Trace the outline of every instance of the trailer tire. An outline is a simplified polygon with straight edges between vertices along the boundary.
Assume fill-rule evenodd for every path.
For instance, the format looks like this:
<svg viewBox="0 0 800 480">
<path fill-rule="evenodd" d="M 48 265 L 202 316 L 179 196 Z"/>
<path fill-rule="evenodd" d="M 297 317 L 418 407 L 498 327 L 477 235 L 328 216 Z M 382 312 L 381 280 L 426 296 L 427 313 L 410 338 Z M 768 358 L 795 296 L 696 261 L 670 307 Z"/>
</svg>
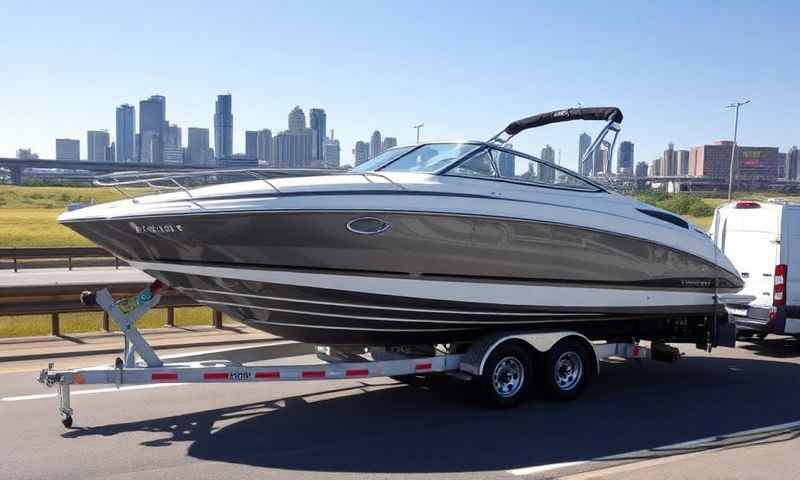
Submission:
<svg viewBox="0 0 800 480">
<path fill-rule="evenodd" d="M 484 400 L 491 408 L 509 408 L 517 405 L 526 398 L 533 379 L 533 360 L 530 349 L 518 343 L 510 342 L 496 347 L 489 356 L 484 364 L 483 371 L 476 383 Z"/>
<path fill-rule="evenodd" d="M 595 373 L 593 354 L 589 352 L 585 341 L 575 338 L 566 338 L 558 343 L 545 353 L 541 374 L 542 389 L 546 397 L 555 401 L 571 401 L 578 398 Z"/>
</svg>

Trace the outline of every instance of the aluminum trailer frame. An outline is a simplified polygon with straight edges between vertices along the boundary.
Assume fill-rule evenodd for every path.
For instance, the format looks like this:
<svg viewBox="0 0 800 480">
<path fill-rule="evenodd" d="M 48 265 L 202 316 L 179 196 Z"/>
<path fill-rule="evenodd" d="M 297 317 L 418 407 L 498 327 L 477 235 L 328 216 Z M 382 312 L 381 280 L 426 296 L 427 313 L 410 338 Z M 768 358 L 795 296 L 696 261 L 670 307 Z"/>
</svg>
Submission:
<svg viewBox="0 0 800 480">
<path fill-rule="evenodd" d="M 593 359 L 585 367 L 592 373 L 599 373 L 599 361 L 611 358 L 641 359 L 658 358 L 674 362 L 679 356 L 677 350 L 666 345 L 640 346 L 638 342 L 608 343 L 591 342 L 579 333 L 567 331 L 499 333 L 487 336 L 470 345 L 446 345 L 429 351 L 424 354 L 391 350 L 380 347 L 368 347 L 334 350 L 329 347 L 318 347 L 318 355 L 325 363 L 306 365 L 248 366 L 226 360 L 218 360 L 163 363 L 135 326 L 136 320 L 159 303 L 163 283 L 156 282 L 135 296 L 115 301 L 108 289 L 84 293 L 81 298 L 82 302 L 99 305 L 119 327 L 124 336 L 124 358 L 117 358 L 114 365 L 108 366 L 59 370 L 51 363 L 39 373 L 38 381 L 48 387 L 57 387 L 59 401 L 58 412 L 65 427 L 72 428 L 74 411 L 71 405 L 70 390 L 71 385 L 135 385 L 165 383 L 247 383 L 395 377 L 447 372 L 463 378 L 480 377 L 486 373 L 487 362 L 499 347 L 513 343 L 526 345 L 544 355 L 565 339 L 573 339 L 575 344 L 583 345 Z M 496 384 L 498 374 L 495 366 L 493 374 Z"/>
</svg>

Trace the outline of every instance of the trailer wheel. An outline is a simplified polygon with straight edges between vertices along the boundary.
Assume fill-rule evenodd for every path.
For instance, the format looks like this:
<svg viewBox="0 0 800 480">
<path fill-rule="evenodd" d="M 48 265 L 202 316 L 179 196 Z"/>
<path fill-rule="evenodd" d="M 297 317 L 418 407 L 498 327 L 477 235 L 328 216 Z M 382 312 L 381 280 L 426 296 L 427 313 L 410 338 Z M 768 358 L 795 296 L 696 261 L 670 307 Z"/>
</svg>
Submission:
<svg viewBox="0 0 800 480">
<path fill-rule="evenodd" d="M 559 401 L 570 401 L 578 398 L 594 374 L 593 358 L 583 341 L 573 338 L 568 338 L 558 343 L 544 355 L 544 362 L 541 379 L 543 391 L 549 399 Z"/>
<path fill-rule="evenodd" d="M 478 383 L 484 398 L 490 406 L 498 408 L 507 408 L 515 406 L 526 397 L 533 375 L 533 364 L 532 357 L 528 349 L 518 344 L 510 343 L 496 347 L 484 364 L 483 370 Z"/>
</svg>

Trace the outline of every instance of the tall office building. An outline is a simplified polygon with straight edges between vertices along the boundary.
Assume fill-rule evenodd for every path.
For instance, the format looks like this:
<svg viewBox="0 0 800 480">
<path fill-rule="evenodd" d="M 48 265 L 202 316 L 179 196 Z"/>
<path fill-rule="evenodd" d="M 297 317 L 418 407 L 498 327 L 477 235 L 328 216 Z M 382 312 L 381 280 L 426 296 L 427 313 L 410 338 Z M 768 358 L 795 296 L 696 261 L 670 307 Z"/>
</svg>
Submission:
<svg viewBox="0 0 800 480">
<path fill-rule="evenodd" d="M 182 129 L 178 126 L 174 124 L 168 124 L 166 131 L 166 135 L 164 141 L 164 146 L 168 145 L 182 147 Z"/>
<path fill-rule="evenodd" d="M 166 136 L 167 124 L 165 116 L 166 112 L 166 101 L 164 96 L 159 95 L 155 95 L 139 102 L 139 130 L 140 130 L 138 146 L 140 161 L 144 163 L 163 163 L 163 149 L 164 137 Z M 143 139 L 147 141 L 146 145 L 142 144 Z"/>
<path fill-rule="evenodd" d="M 193 165 L 207 165 L 209 166 L 213 164 L 213 154 L 210 148 L 210 138 L 209 129 L 205 128 L 188 127 L 188 141 L 185 159 L 185 163 Z"/>
<path fill-rule="evenodd" d="M 369 159 L 370 151 L 370 147 L 368 143 L 361 141 L 357 141 L 355 145 L 353 150 L 354 162 L 354 166 L 357 166 L 365 162 Z"/>
<path fill-rule="evenodd" d="M 288 130 L 300 130 L 306 128 L 306 119 L 305 114 L 299 106 L 295 106 L 288 116 Z"/>
<path fill-rule="evenodd" d="M 674 152 L 676 170 L 677 168 L 676 174 L 679 176 L 689 176 L 689 160 L 690 154 L 689 150 L 678 150 Z"/>
<path fill-rule="evenodd" d="M 307 168 L 311 165 L 312 135 L 312 130 L 307 128 L 300 128 L 302 129 L 289 130 L 278 133 L 274 138 L 274 166 L 278 168 Z"/>
<path fill-rule="evenodd" d="M 661 165 L 661 176 L 677 176 L 678 172 L 676 157 L 675 153 L 674 144 L 670 142 L 667 149 L 663 153 Z"/>
<path fill-rule="evenodd" d="M 635 176 L 638 177 L 646 177 L 648 174 L 648 166 L 646 162 L 642 161 L 641 161 L 636 164 L 635 171 Z"/>
<path fill-rule="evenodd" d="M 592 175 L 596 176 L 607 175 L 611 174 L 611 146 L 609 142 L 604 140 L 597 147 L 593 153 Z"/>
<path fill-rule="evenodd" d="M 324 109 L 316 108 L 312 108 L 309 113 L 309 121 L 312 132 L 312 160 L 320 162 L 324 159 L 324 150 L 326 135 L 326 114 Z"/>
<path fill-rule="evenodd" d="M 649 171 L 649 176 L 662 176 L 661 172 L 662 164 L 662 158 L 660 157 L 658 158 L 653 160 L 650 166 Z"/>
<path fill-rule="evenodd" d="M 270 129 L 263 129 L 257 132 L 257 158 L 259 161 L 268 165 L 272 165 L 273 160 L 272 156 L 273 146 L 273 137 Z"/>
<path fill-rule="evenodd" d="M 180 145 L 172 144 L 166 144 L 162 146 L 163 150 L 163 163 L 173 165 L 181 165 L 185 163 L 184 153 L 184 149 Z"/>
<path fill-rule="evenodd" d="M 794 146 L 789 149 L 787 153 L 786 172 L 786 178 L 790 180 L 798 180 L 798 173 L 800 173 L 800 149 L 796 146 Z"/>
<path fill-rule="evenodd" d="M 547 183 L 555 183 L 556 172 L 554 168 L 547 166 L 543 164 L 539 164 L 538 179 L 540 182 Z M 548 143 L 541 151 L 541 159 L 550 163 L 555 163 L 555 151 Z"/>
<path fill-rule="evenodd" d="M 788 153 L 778 152 L 778 169 L 777 174 L 778 178 L 786 178 L 787 170 L 786 165 L 787 167 Z"/>
<path fill-rule="evenodd" d="M 516 175 L 515 155 L 501 150 L 497 158 L 498 169 L 500 176 L 510 178 Z M 508 149 L 513 149 L 513 144 L 507 143 L 502 146 Z"/>
<path fill-rule="evenodd" d="M 373 158 L 382 153 L 382 146 L 381 133 L 377 130 L 372 133 L 369 146 L 370 149 L 369 154 L 369 158 Z"/>
<path fill-rule="evenodd" d="M 73 161 L 80 161 L 80 142 L 76 139 L 56 139 L 56 160 Z"/>
<path fill-rule="evenodd" d="M 327 168 L 336 168 L 340 166 L 340 144 L 339 140 L 332 139 L 328 139 L 325 144 L 324 151 L 324 166 Z"/>
<path fill-rule="evenodd" d="M 258 131 L 245 131 L 245 155 L 254 157 L 258 158 Z"/>
<path fill-rule="evenodd" d="M 87 147 L 88 151 L 87 156 L 87 161 L 98 162 L 106 162 L 106 149 L 110 143 L 110 136 L 107 130 L 101 130 L 93 131 L 91 130 L 87 132 Z"/>
<path fill-rule="evenodd" d="M 395 137 L 387 137 L 383 138 L 382 151 L 385 151 L 396 146 L 397 146 L 397 138 Z"/>
<path fill-rule="evenodd" d="M 128 104 L 124 104 L 116 107 L 115 156 L 116 162 L 132 162 L 135 160 L 134 153 L 135 149 L 134 145 L 136 128 L 135 113 L 135 107 Z"/>
<path fill-rule="evenodd" d="M 215 106 L 214 123 L 214 141 L 216 156 L 220 158 L 232 155 L 233 151 L 233 126 L 232 103 L 232 97 L 230 93 L 223 95 L 218 95 Z"/>
<path fill-rule="evenodd" d="M 115 150 L 116 152 L 115 142 L 112 141 L 109 146 L 105 147 L 104 161 L 109 162 L 114 162 L 115 160 Z"/>
<path fill-rule="evenodd" d="M 584 132 L 579 137 L 579 153 L 578 160 L 579 172 L 583 175 L 588 176 L 592 174 L 592 160 L 587 158 L 584 162 L 584 157 L 588 149 L 591 145 L 592 140 L 590 136 Z"/>
<path fill-rule="evenodd" d="M 629 141 L 622 141 L 619 147 L 617 173 L 621 175 L 633 175 L 634 157 L 634 144 Z"/>
</svg>

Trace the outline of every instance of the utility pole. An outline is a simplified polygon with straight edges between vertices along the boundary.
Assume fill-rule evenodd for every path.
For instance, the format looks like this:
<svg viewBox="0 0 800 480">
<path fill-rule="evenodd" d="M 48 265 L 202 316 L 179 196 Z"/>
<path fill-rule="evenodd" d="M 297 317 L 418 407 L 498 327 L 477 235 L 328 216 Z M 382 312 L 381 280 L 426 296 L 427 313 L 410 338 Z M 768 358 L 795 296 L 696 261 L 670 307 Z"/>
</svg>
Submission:
<svg viewBox="0 0 800 480">
<path fill-rule="evenodd" d="M 424 128 L 424 124 L 419 124 L 412 127 L 412 128 L 416 129 L 416 143 L 419 144 L 420 140 L 420 130 L 423 126 Z"/>
<path fill-rule="evenodd" d="M 728 202 L 732 201 L 733 186 L 734 178 L 734 172 L 735 156 L 737 145 L 739 111 L 741 106 L 748 104 L 751 100 L 746 100 L 742 102 L 735 102 L 730 104 L 725 108 L 735 108 L 735 119 L 734 134 L 730 165 L 728 196 Z"/>
</svg>

